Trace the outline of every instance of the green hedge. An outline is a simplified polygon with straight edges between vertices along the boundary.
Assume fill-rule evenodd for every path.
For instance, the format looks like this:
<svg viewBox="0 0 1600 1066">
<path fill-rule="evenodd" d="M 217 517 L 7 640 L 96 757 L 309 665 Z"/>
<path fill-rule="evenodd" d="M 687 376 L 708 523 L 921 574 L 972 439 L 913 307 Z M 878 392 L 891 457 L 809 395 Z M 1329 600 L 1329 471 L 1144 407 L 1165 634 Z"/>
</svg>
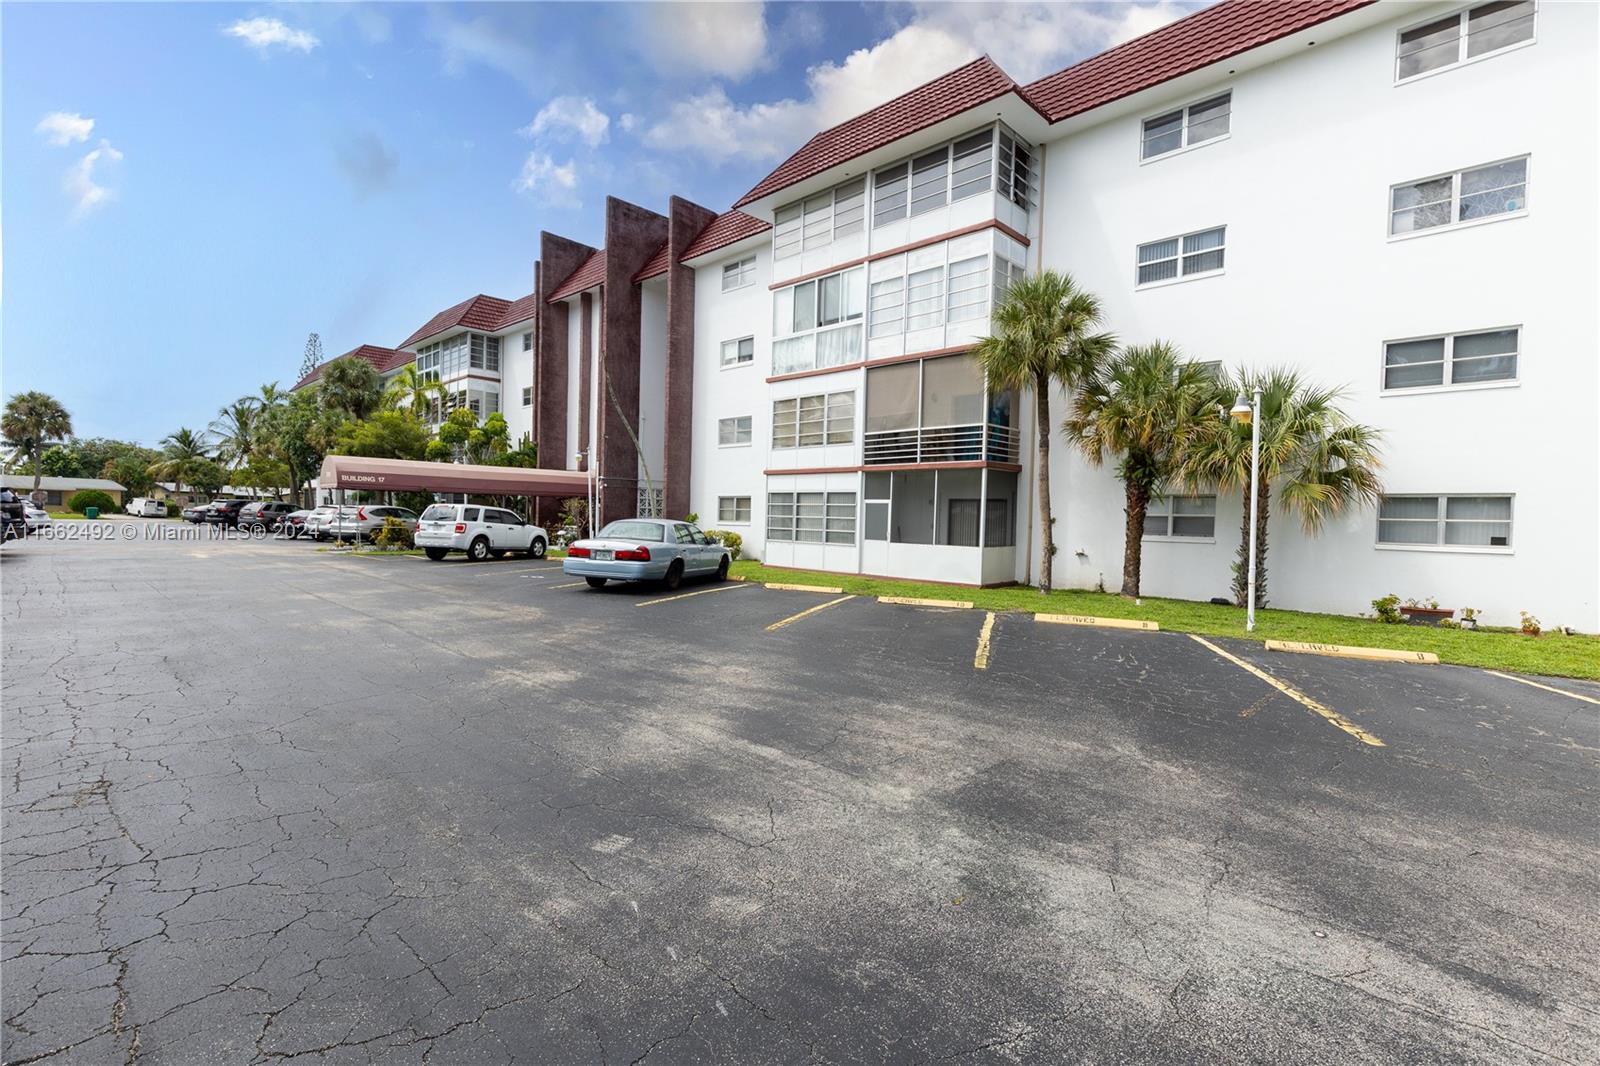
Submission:
<svg viewBox="0 0 1600 1066">
<path fill-rule="evenodd" d="M 100 490 L 82 490 L 72 495 L 68 501 L 68 509 L 72 512 L 86 514 L 89 507 L 98 508 L 100 514 L 107 515 L 118 508 L 110 494 Z"/>
</svg>

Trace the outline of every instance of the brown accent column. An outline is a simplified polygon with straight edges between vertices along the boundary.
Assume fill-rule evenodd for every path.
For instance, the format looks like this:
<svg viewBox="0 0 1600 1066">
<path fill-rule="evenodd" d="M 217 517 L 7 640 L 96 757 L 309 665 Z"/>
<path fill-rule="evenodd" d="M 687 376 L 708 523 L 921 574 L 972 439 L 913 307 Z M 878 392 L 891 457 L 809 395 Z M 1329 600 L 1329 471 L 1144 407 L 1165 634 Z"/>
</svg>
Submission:
<svg viewBox="0 0 1600 1066">
<path fill-rule="evenodd" d="M 596 383 L 601 473 L 604 483 L 600 513 L 602 523 L 635 515 L 637 509 L 638 457 L 630 432 L 639 433 L 641 324 L 642 306 L 640 287 L 631 280 L 668 237 L 668 221 L 664 216 L 613 197 L 606 198 L 606 272 L 601 304 L 600 377 Z M 662 474 L 652 469 L 652 476 L 658 480 Z"/>
<path fill-rule="evenodd" d="M 590 436 L 591 408 L 591 380 L 593 364 L 593 296 L 586 292 L 580 295 L 579 396 L 578 439 L 574 444 L 574 453 L 587 449 Z M 594 456 L 587 456 L 579 469 L 591 469 L 594 465 Z"/>
<path fill-rule="evenodd" d="M 667 516 L 682 516 L 690 512 L 695 348 L 695 271 L 679 261 L 692 242 L 715 218 L 717 213 L 674 195 L 669 201 L 666 333 L 665 418 L 664 506 Z"/>
<path fill-rule="evenodd" d="M 549 304 L 546 299 L 594 252 L 593 248 L 544 231 L 540 236 L 540 260 L 536 270 L 536 289 L 539 312 L 536 330 L 535 353 L 536 374 L 535 424 L 539 466 L 549 468 L 566 469 L 573 453 L 572 443 L 566 439 L 568 370 L 568 313 L 565 303 Z"/>
</svg>

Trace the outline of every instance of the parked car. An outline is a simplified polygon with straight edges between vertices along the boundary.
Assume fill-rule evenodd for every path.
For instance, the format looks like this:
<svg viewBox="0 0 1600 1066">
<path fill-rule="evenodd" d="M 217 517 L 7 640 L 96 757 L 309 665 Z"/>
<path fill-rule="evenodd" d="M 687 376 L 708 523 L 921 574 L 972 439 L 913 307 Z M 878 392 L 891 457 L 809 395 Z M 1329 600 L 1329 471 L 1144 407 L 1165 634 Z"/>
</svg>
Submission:
<svg viewBox="0 0 1600 1066">
<path fill-rule="evenodd" d="M 261 531 L 277 531 L 286 517 L 296 509 L 294 504 L 286 502 L 266 501 L 246 504 L 239 512 L 237 522 L 240 528 Z"/>
<path fill-rule="evenodd" d="M 403 507 L 388 505 L 363 505 L 356 507 L 347 507 L 341 512 L 332 516 L 324 529 L 325 534 L 339 540 L 361 540 L 372 541 L 385 523 L 385 519 L 393 517 L 414 527 L 419 520 L 415 512 Z"/>
<path fill-rule="evenodd" d="M 685 576 L 711 575 L 718 582 L 726 579 L 731 562 L 728 551 L 691 523 L 669 519 L 636 518 L 611 522 L 594 537 L 577 540 L 568 549 L 562 572 L 583 577 L 592 588 L 601 588 L 609 580 L 639 581 L 659 580 L 669 589 L 676 589 Z"/>
<path fill-rule="evenodd" d="M 0 488 L 0 516 L 3 516 L 3 540 L 8 541 L 25 537 L 28 531 L 26 519 L 26 505 L 22 498 L 9 488 Z"/>
<path fill-rule="evenodd" d="M 305 520 L 314 513 L 316 509 L 297 509 L 284 516 L 280 525 L 280 531 L 286 536 L 292 539 L 296 539 L 306 534 L 305 525 Z"/>
<path fill-rule="evenodd" d="M 303 534 L 319 541 L 327 537 L 327 528 L 342 508 L 332 505 L 323 505 L 314 509 L 304 519 L 302 525 Z M 341 510 L 352 513 L 357 509 L 353 506 L 347 506 Z"/>
<path fill-rule="evenodd" d="M 416 525 L 414 541 L 432 561 L 440 561 L 453 551 L 465 552 L 470 561 L 481 561 L 491 556 L 500 557 L 511 551 L 519 551 L 535 559 L 545 557 L 549 541 L 546 531 L 509 510 L 478 505 L 436 503 L 426 508 Z"/>
<path fill-rule="evenodd" d="M 207 512 L 205 522 L 233 527 L 238 527 L 240 511 L 250 502 L 243 499 L 229 499 L 213 502 Z"/>
<path fill-rule="evenodd" d="M 149 497 L 136 497 L 128 501 L 124 511 L 130 515 L 142 517 L 166 517 L 166 508 L 163 501 Z"/>
<path fill-rule="evenodd" d="M 185 521 L 196 523 L 205 523 L 211 506 L 209 503 L 197 503 L 184 508 L 181 513 L 181 517 Z"/>
<path fill-rule="evenodd" d="M 50 526 L 53 520 L 49 512 L 30 501 L 24 500 L 24 512 L 26 529 L 28 533 L 33 533 L 42 528 Z"/>
</svg>

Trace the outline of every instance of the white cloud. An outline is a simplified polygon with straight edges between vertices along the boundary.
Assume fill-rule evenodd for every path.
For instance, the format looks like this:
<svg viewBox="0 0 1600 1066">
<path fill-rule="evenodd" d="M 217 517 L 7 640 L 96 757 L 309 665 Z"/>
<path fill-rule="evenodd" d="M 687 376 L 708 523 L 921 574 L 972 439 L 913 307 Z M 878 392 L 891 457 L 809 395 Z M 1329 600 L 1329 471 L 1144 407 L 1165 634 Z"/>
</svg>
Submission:
<svg viewBox="0 0 1600 1066">
<path fill-rule="evenodd" d="M 309 31 L 296 29 L 275 18 L 257 17 L 239 20 L 222 30 L 225 34 L 239 39 L 262 53 L 275 46 L 307 53 L 321 44 L 319 38 Z"/>
<path fill-rule="evenodd" d="M 941 75 L 985 52 L 1013 77 L 1024 83 L 1177 18 L 1190 9 L 1168 0 L 1122 5 L 1105 9 L 1076 4 L 921 4 L 908 22 L 876 44 L 856 50 L 838 62 L 828 61 L 807 69 L 807 96 L 740 106 L 719 86 L 675 103 L 646 133 L 646 142 L 656 148 L 692 150 L 719 162 L 737 155 L 765 159 L 781 159 L 814 134 Z"/>
<path fill-rule="evenodd" d="M 535 196 L 551 206 L 576 207 L 580 204 L 576 194 L 578 179 L 575 161 L 569 160 L 563 164 L 558 164 L 546 153 L 536 151 L 529 154 L 524 161 L 520 175 L 513 183 L 514 190 Z"/>
<path fill-rule="evenodd" d="M 76 113 L 53 112 L 44 116 L 36 126 L 36 132 L 43 134 L 52 145 L 63 146 L 86 141 L 92 132 L 96 121 Z"/>
<path fill-rule="evenodd" d="M 63 182 L 64 189 L 74 204 L 74 218 L 80 218 L 115 198 L 115 191 L 97 182 L 102 165 L 113 165 L 121 162 L 123 154 L 103 138 L 98 147 L 88 152 L 66 172 Z"/>
<path fill-rule="evenodd" d="M 626 112 L 619 115 L 617 120 L 619 127 L 625 132 L 631 132 L 637 127 L 639 120 L 637 116 L 631 113 Z"/>
<path fill-rule="evenodd" d="M 663 73 L 714 76 L 739 80 L 768 64 L 768 36 L 763 3 L 655 3 L 640 5 L 637 11 L 642 57 Z"/>
<path fill-rule="evenodd" d="M 536 74 L 543 67 L 536 52 L 518 41 L 503 27 L 483 16 L 464 22 L 452 21 L 441 8 L 429 8 L 427 34 L 441 49 L 446 74 L 461 75 L 473 64 L 480 64 L 501 72 L 530 87 Z"/>
<path fill-rule="evenodd" d="M 531 124 L 519 132 L 532 138 L 548 132 L 561 138 L 569 132 L 575 134 L 589 147 L 596 147 L 607 139 L 610 120 L 606 114 L 598 109 L 592 99 L 574 96 L 563 96 L 553 99 L 540 110 Z"/>
</svg>

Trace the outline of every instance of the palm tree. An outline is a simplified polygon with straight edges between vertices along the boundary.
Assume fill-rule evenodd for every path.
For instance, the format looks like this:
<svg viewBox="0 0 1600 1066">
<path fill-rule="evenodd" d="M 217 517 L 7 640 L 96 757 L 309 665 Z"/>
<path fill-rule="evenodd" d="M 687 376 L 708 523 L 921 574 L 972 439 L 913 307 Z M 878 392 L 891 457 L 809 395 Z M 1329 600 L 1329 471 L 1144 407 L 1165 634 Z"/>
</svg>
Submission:
<svg viewBox="0 0 1600 1066">
<path fill-rule="evenodd" d="M 1069 389 L 1085 378 L 1116 349 L 1113 334 L 1095 331 L 1102 319 L 1099 298 L 1079 289 L 1068 275 L 1046 270 L 1013 282 L 995 309 L 991 335 L 980 340 L 974 351 L 993 391 L 1032 389 L 1036 403 L 1038 492 L 1042 529 L 1040 591 L 1049 592 L 1052 581 L 1052 562 L 1055 551 L 1049 485 L 1049 451 L 1052 426 L 1049 411 L 1049 389 L 1053 382 Z"/>
<path fill-rule="evenodd" d="M 180 491 L 185 483 L 194 483 L 195 475 L 206 476 L 204 464 L 211 464 L 211 450 L 203 434 L 198 434 L 187 428 L 181 428 L 162 440 L 162 458 L 150 466 L 150 474 L 159 480 L 169 480 L 175 483 L 175 490 Z"/>
<path fill-rule="evenodd" d="M 1116 471 L 1125 488 L 1125 540 L 1121 594 L 1136 597 L 1140 595 L 1143 525 L 1150 499 L 1160 494 L 1172 471 L 1173 460 L 1182 442 L 1207 413 L 1214 419 L 1220 397 L 1218 383 L 1205 366 L 1184 360 L 1175 346 L 1159 341 L 1147 345 L 1128 348 L 1086 379 L 1078 389 L 1063 431 L 1094 466 L 1102 465 L 1108 455 L 1121 455 Z"/>
<path fill-rule="evenodd" d="M 215 436 L 219 458 L 235 470 L 247 462 L 255 447 L 260 423 L 256 397 L 244 397 L 221 409 L 218 419 L 211 423 L 210 432 Z"/>
<path fill-rule="evenodd" d="M 40 391 L 26 391 L 12 396 L 6 403 L 0 418 L 0 432 L 15 455 L 31 461 L 34 473 L 33 495 L 37 497 L 42 476 L 41 459 L 44 450 L 55 442 L 73 435 L 70 413 L 53 397 Z"/>
<path fill-rule="evenodd" d="M 428 380 L 420 374 L 414 363 L 403 366 L 389 383 L 383 395 L 384 406 L 391 409 L 407 408 L 420 420 L 425 420 L 432 399 L 445 397 L 446 391 L 441 382 Z"/>
<path fill-rule="evenodd" d="M 1267 534 L 1273 483 L 1279 483 L 1282 502 L 1298 517 L 1305 532 L 1314 535 L 1327 520 L 1353 507 L 1374 502 L 1381 495 L 1381 434 L 1376 429 L 1353 423 L 1337 405 L 1343 390 L 1310 385 L 1292 368 L 1274 368 L 1261 372 L 1241 372 L 1229 385 L 1244 397 L 1261 388 L 1256 607 L 1266 604 Z M 1176 465 L 1182 479 L 1192 486 L 1210 484 L 1226 491 L 1248 491 L 1251 471 L 1251 426 L 1220 415 L 1199 424 L 1180 446 Z M 1250 524 L 1246 500 L 1232 584 L 1236 605 L 1246 605 Z"/>
<path fill-rule="evenodd" d="M 379 409 L 382 398 L 381 377 L 371 363 L 359 358 L 336 359 L 325 367 L 317 384 L 320 401 L 325 409 L 342 412 L 350 418 L 359 421 L 365 419 Z"/>
</svg>

